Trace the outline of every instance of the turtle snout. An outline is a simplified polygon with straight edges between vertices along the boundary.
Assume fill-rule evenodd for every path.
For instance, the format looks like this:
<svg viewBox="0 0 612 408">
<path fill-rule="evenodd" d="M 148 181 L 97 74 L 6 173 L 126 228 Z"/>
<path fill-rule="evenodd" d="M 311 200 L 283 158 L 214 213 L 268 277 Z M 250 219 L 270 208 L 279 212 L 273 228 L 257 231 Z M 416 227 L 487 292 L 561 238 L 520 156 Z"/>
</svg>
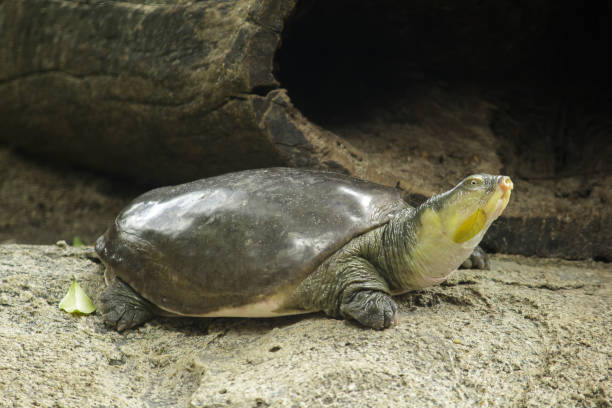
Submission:
<svg viewBox="0 0 612 408">
<path fill-rule="evenodd" d="M 501 189 L 504 193 L 507 192 L 511 191 L 513 188 L 513 183 L 509 176 L 500 176 L 499 183 L 499 185 Z"/>
</svg>

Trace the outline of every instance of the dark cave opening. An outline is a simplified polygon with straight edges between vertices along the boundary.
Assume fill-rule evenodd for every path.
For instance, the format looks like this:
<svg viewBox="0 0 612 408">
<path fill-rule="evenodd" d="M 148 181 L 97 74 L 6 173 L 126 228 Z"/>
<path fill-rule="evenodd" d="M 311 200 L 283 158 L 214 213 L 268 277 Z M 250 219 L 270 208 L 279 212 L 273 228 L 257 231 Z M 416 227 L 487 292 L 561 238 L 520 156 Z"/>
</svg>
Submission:
<svg viewBox="0 0 612 408">
<path fill-rule="evenodd" d="M 430 112 L 418 108 L 432 99 L 431 88 L 445 88 L 443 110 L 447 103 L 468 111 L 472 106 L 462 101 L 476 96 L 491 105 L 488 125 L 498 139 L 496 147 L 505 172 L 535 182 L 577 175 L 584 176 L 610 175 L 612 171 L 612 67 L 609 56 L 612 45 L 612 7 L 608 1 L 583 2 L 539 0 L 535 1 L 467 1 L 458 3 L 448 0 L 432 2 L 421 0 L 409 2 L 385 0 L 342 1 L 302 0 L 287 22 L 282 45 L 277 54 L 277 76 L 298 109 L 311 121 L 365 147 L 368 142 L 357 140 L 350 128 L 376 115 L 382 118 L 378 123 L 408 123 L 419 126 Z M 391 127 L 370 132 L 370 142 L 398 146 Z M 423 133 L 408 132 L 400 138 L 423 138 Z"/>
</svg>

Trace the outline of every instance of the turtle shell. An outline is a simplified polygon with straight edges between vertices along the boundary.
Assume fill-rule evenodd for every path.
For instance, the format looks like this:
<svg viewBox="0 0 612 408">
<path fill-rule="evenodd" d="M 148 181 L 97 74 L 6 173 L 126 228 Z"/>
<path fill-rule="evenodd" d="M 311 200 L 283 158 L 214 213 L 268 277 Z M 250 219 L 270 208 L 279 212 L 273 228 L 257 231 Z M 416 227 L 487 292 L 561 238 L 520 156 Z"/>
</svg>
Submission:
<svg viewBox="0 0 612 408">
<path fill-rule="evenodd" d="M 96 243 L 96 250 L 107 267 L 107 280 L 118 276 L 144 297 L 165 311 L 181 315 L 205 315 L 218 310 L 249 305 L 281 292 L 288 293 L 328 257 L 356 236 L 388 222 L 390 216 L 407 206 L 398 190 L 336 173 L 302 169 L 272 168 L 237 172 L 174 186 L 159 188 L 139 196 L 120 213 L 114 223 Z"/>
</svg>

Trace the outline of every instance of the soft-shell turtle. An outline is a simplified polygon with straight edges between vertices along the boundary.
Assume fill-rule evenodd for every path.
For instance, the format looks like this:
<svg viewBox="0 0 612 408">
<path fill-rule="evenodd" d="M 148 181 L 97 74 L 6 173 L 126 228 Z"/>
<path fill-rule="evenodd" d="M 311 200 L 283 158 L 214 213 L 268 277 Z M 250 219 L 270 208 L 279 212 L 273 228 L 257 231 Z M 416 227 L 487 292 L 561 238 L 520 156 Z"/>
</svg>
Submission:
<svg viewBox="0 0 612 408">
<path fill-rule="evenodd" d="M 396 321 L 397 306 L 390 296 L 440 283 L 472 253 L 491 224 L 506 207 L 513 185 L 509 177 L 480 174 L 467 177 L 450 191 L 433 197 L 415 209 L 403 202 L 399 190 L 336 173 L 301 169 L 273 168 L 232 173 L 180 185 L 155 189 L 140 196 L 119 214 L 114 223 L 96 243 L 96 250 L 106 266 L 107 287 L 102 295 L 102 312 L 107 323 L 121 330 L 141 324 L 155 315 L 267 317 L 322 311 L 331 316 L 352 318 L 369 327 L 384 328 Z"/>
</svg>

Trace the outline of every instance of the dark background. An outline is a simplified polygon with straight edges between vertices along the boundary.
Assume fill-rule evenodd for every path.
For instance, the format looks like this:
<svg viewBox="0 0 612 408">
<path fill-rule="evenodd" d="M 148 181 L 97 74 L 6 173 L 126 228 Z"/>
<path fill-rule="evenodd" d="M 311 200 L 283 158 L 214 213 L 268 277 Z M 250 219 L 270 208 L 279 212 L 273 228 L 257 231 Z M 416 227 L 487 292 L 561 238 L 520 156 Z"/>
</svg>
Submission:
<svg viewBox="0 0 612 408">
<path fill-rule="evenodd" d="M 113 46 L 115 38 L 131 31 L 121 25 L 120 10 L 95 9 L 97 1 L 81 8 L 85 20 L 91 7 L 100 16 L 117 16 L 117 24 L 87 34 L 73 19 L 56 17 L 71 11 L 41 7 L 35 17 L 4 23 L 0 72 L 0 123 L 4 124 L 0 139 L 0 242 L 49 243 L 78 236 L 89 245 L 132 197 L 154 186 L 188 180 L 232 170 L 277 165 L 297 165 L 343 171 L 404 190 L 407 200 L 417 203 L 431 194 L 445 190 L 470 173 L 485 172 L 510 175 L 516 185 L 509 208 L 488 234 L 483 245 L 492 251 L 570 258 L 612 259 L 612 194 L 612 88 L 610 54 L 612 47 L 612 2 L 536 1 L 304 1 L 283 8 L 271 0 L 247 18 L 269 31 L 254 31 L 252 42 L 234 42 L 237 54 L 225 60 L 230 73 L 234 63 L 248 65 L 249 84 L 218 82 L 219 92 L 235 86 L 232 94 L 219 103 L 220 116 L 212 118 L 207 110 L 152 110 L 123 129 L 116 116 L 136 117 L 123 99 L 100 110 L 94 92 L 72 96 L 61 81 L 56 84 L 42 73 L 32 98 L 32 81 L 21 80 L 14 70 L 34 70 L 40 50 L 29 39 L 47 39 L 51 49 L 59 27 L 79 27 L 71 33 L 64 29 L 58 47 L 77 56 Z M 208 18 L 205 10 L 170 3 L 151 23 L 152 32 L 176 32 L 182 26 L 181 38 L 197 38 L 198 21 Z M 157 69 L 168 62 L 164 53 L 139 66 L 139 75 L 152 78 L 152 84 L 173 89 L 159 105 L 166 106 L 190 85 L 179 71 Z M 180 66 L 197 66 L 198 53 L 210 57 L 222 43 L 192 40 Z M 136 63 L 115 71 L 132 74 L 143 45 L 127 35 L 120 42 Z M 289 102 L 287 118 L 271 115 L 272 95 L 285 89 Z M 202 132 L 183 146 L 178 134 L 184 129 L 172 123 L 185 123 L 185 133 Z M 150 44 L 168 44 L 168 54 L 186 42 L 177 40 L 174 46 L 160 34 Z M 73 74 L 78 66 L 59 59 L 53 63 Z M 270 55 L 267 61 L 236 57 L 244 48 L 246 55 Z M 0 14 L 9 22 L 12 5 L 0 3 Z M 138 99 L 138 89 L 120 88 L 116 92 Z M 140 130 L 156 143 L 130 136 Z M 145 120 L 149 117 L 168 125 L 162 129 Z M 206 88 L 202 93 L 214 99 L 216 93 Z M 198 102 L 198 90 L 192 90 L 189 97 Z M 218 2 L 222 6 L 231 11 L 231 2 Z M 106 39 L 102 48 L 96 48 L 100 38 Z M 229 35 L 243 30 L 227 28 Z"/>
</svg>

